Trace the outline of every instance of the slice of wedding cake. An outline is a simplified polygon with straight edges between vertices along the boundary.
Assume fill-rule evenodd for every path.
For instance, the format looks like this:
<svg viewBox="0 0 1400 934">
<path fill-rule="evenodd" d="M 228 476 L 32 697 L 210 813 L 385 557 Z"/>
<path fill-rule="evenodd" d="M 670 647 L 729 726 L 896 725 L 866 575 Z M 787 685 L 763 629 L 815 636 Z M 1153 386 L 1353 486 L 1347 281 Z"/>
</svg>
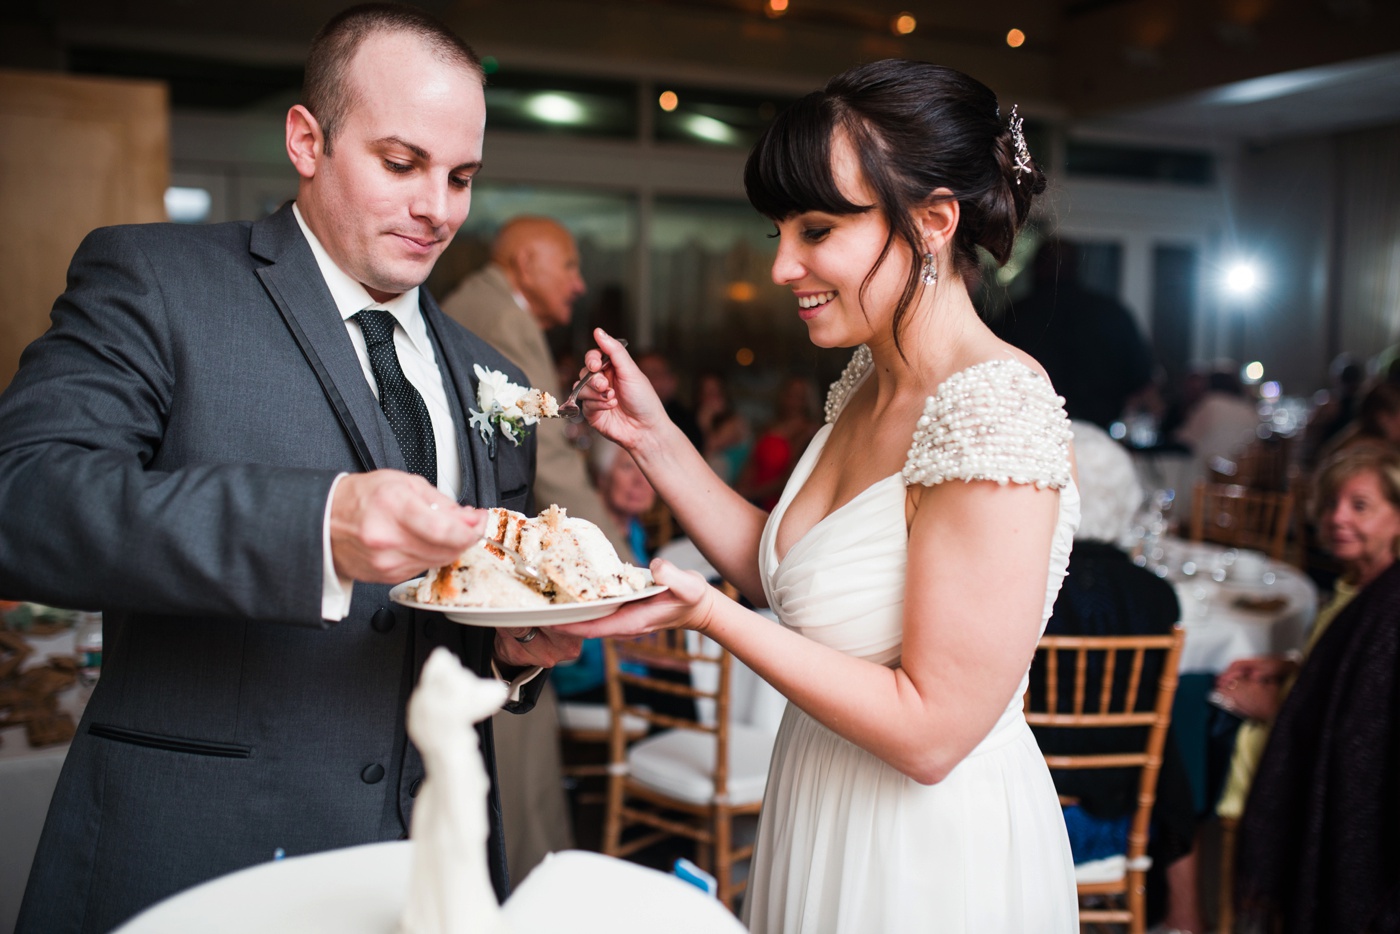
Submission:
<svg viewBox="0 0 1400 934">
<path fill-rule="evenodd" d="M 502 608 L 585 602 L 634 593 L 651 584 L 649 573 L 622 561 L 600 528 L 585 519 L 567 516 L 565 509 L 553 504 L 533 520 L 516 511 L 491 508 L 484 539 L 467 549 L 454 563 L 430 571 L 418 585 L 417 600 L 440 605 Z M 521 579 L 515 572 L 513 562 L 496 546 L 505 545 L 539 568 L 550 581 L 543 589 Z"/>
</svg>

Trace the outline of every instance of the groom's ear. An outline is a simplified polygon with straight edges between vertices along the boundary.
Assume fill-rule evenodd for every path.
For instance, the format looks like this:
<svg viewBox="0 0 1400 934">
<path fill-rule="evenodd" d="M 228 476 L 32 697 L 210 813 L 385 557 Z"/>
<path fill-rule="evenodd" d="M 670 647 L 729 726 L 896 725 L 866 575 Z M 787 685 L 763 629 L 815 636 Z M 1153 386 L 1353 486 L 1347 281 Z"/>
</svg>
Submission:
<svg viewBox="0 0 1400 934">
<path fill-rule="evenodd" d="M 914 218 L 927 253 L 937 254 L 952 240 L 960 219 L 960 206 L 952 191 L 946 188 L 938 188 L 933 191 L 925 202 L 913 210 Z"/>
<path fill-rule="evenodd" d="M 318 165 L 325 155 L 323 130 L 316 119 L 304 105 L 296 104 L 288 112 L 286 122 L 286 145 L 289 158 L 299 175 L 304 179 L 310 179 L 314 177 Z"/>
</svg>

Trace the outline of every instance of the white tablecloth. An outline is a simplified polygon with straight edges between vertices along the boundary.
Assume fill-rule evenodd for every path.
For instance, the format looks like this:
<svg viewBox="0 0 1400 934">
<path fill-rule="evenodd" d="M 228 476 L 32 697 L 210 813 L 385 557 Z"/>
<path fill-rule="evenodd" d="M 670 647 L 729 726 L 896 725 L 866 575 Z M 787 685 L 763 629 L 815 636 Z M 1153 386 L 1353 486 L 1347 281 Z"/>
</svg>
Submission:
<svg viewBox="0 0 1400 934">
<path fill-rule="evenodd" d="M 24 727 L 13 727 L 0 732 L 3 742 L 0 746 L 0 932 L 13 930 L 44 821 L 68 748 L 67 744 L 39 749 L 30 748 Z M 26 661 L 26 668 L 44 664 L 50 657 L 73 654 L 73 630 L 65 630 L 52 636 L 32 636 L 28 640 L 35 651 Z M 74 687 L 60 696 L 60 705 L 78 721 L 87 696 L 85 691 Z"/>
<path fill-rule="evenodd" d="M 1281 653 L 1300 648 L 1316 614 L 1319 597 L 1315 584 L 1297 568 L 1253 552 L 1254 560 L 1229 561 L 1237 552 L 1220 546 L 1169 539 L 1164 543 L 1162 563 L 1181 603 L 1182 625 L 1186 632 L 1180 667 L 1181 673 L 1218 673 L 1239 658 Z M 1262 601 L 1281 601 L 1280 606 L 1266 606 Z M 1239 565 L 1250 563 L 1247 574 Z"/>
</svg>

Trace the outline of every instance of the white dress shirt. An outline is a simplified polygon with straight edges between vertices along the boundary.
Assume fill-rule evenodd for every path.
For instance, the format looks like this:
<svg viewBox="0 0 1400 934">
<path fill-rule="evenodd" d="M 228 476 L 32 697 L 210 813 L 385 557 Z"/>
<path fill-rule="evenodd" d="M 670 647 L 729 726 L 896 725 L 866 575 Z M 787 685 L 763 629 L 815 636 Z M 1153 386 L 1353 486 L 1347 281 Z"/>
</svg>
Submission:
<svg viewBox="0 0 1400 934">
<path fill-rule="evenodd" d="M 394 346 L 405 376 L 424 399 L 433 427 L 437 459 L 437 488 L 455 502 L 461 499 L 461 465 L 455 429 L 442 376 L 419 305 L 418 286 L 386 302 L 374 301 L 363 285 L 347 274 L 334 262 L 304 220 L 294 203 L 292 212 L 313 253 L 319 269 L 345 324 L 368 384 L 378 399 L 378 388 L 362 330 L 352 316 L 369 307 L 388 309 L 400 326 L 394 331 Z M 346 474 L 337 477 L 328 493 L 323 522 L 322 617 L 335 622 L 346 617 L 350 610 L 353 581 L 339 576 L 335 571 L 330 538 L 331 506 L 337 485 Z M 510 681 L 508 700 L 518 701 L 521 687 L 543 671 L 542 667 L 527 668 Z M 493 658 L 492 671 L 504 680 Z"/>
<path fill-rule="evenodd" d="M 415 287 L 387 302 L 376 302 L 363 285 L 344 272 L 331 258 L 304 220 L 297 205 L 293 204 L 293 214 L 312 251 L 323 278 L 342 317 L 368 383 L 377 398 L 378 389 L 361 327 L 351 318 L 360 311 L 370 307 L 387 309 L 399 324 L 394 333 L 394 346 L 405 376 L 423 398 L 432 422 L 437 459 L 438 489 L 454 501 L 459 499 L 461 484 L 461 466 L 454 426 L 443 381 L 419 306 L 419 289 Z M 353 581 L 339 577 L 335 570 L 330 541 L 330 510 L 339 476 L 328 494 L 323 527 L 323 549 L 322 616 L 328 620 L 340 620 L 349 614 Z"/>
</svg>

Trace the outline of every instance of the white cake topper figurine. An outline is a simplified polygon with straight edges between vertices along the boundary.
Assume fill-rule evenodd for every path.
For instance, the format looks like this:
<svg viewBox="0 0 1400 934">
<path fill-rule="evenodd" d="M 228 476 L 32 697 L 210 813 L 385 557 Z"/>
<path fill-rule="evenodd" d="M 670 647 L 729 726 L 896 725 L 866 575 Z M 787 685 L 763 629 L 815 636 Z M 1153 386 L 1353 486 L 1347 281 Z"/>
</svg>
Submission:
<svg viewBox="0 0 1400 934">
<path fill-rule="evenodd" d="M 497 712 L 506 699 L 507 687 L 503 682 L 480 678 L 463 667 L 451 652 L 440 646 L 428 657 L 408 705 L 407 728 L 424 761 L 427 774 L 416 799 L 411 820 L 412 858 L 407 904 L 399 925 L 399 934 L 506 934 L 511 930 L 497 904 L 486 859 L 488 830 L 486 811 L 489 781 L 480 752 L 474 724 Z"/>
</svg>

